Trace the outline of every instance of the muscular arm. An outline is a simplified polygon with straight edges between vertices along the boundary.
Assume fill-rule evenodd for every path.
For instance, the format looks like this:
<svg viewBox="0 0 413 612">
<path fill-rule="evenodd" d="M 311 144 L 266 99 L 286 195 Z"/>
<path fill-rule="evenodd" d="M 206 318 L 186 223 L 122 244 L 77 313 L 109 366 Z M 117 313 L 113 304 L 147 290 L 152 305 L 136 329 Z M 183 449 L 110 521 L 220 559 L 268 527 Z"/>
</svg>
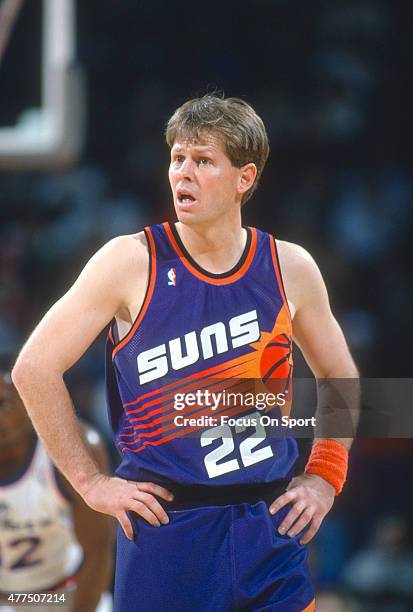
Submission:
<svg viewBox="0 0 413 612">
<path fill-rule="evenodd" d="M 318 390 L 318 401 L 316 437 L 332 437 L 349 449 L 353 439 L 347 436 L 355 430 L 358 420 L 358 405 L 359 395 L 358 372 L 350 353 L 342 331 L 332 312 L 325 284 L 319 269 L 315 262 L 308 252 L 296 245 L 280 241 L 279 248 L 281 264 L 283 268 L 286 293 L 295 306 L 296 310 L 293 320 L 293 336 L 306 361 L 317 380 Z M 331 406 L 332 412 L 326 416 L 321 409 L 326 403 Z M 328 423 L 328 419 L 336 421 Z"/>
<path fill-rule="evenodd" d="M 158 517 L 168 518 L 155 498 L 147 494 L 153 492 L 153 486 L 148 488 L 143 482 L 143 494 L 135 485 L 116 478 L 108 478 L 100 473 L 98 466 L 83 442 L 70 397 L 63 380 L 63 375 L 82 355 L 110 320 L 115 316 L 122 322 L 126 319 L 133 320 L 139 310 L 145 291 L 148 273 L 148 254 L 144 235 L 119 237 L 111 241 L 93 256 L 69 291 L 53 306 L 36 328 L 21 351 L 12 373 L 13 381 L 24 403 L 36 430 L 52 459 L 73 487 L 92 508 L 116 516 L 129 539 L 134 535 L 126 511 L 132 509 L 154 524 L 159 524 Z"/>
<path fill-rule="evenodd" d="M 122 237 L 107 244 L 90 260 L 71 289 L 52 307 L 31 335 L 21 352 L 12 373 L 13 381 L 25 404 L 27 410 L 40 437 L 53 460 L 74 488 L 81 493 L 87 488 L 91 477 L 99 470 L 82 440 L 69 395 L 63 380 L 63 375 L 82 355 L 117 312 L 127 307 L 128 293 L 121 280 L 128 265 L 125 253 L 131 254 L 130 237 Z"/>
<path fill-rule="evenodd" d="M 286 294 L 290 302 L 294 305 L 293 332 L 294 340 L 301 350 L 309 366 L 317 380 L 318 392 L 318 399 L 316 436 L 333 438 L 349 450 L 352 442 L 348 432 L 354 431 L 357 423 L 359 395 L 358 372 L 350 353 L 340 326 L 332 314 L 326 288 L 320 272 L 312 257 L 302 248 L 294 244 L 278 241 L 278 247 Z M 293 536 L 310 525 L 301 542 L 306 543 L 315 535 L 323 519 L 333 504 L 335 491 L 332 485 L 319 476 L 312 474 L 304 474 L 292 480 L 286 493 L 279 498 L 271 505 L 270 510 L 275 513 L 287 504 L 292 504 L 292 508 L 279 527 L 280 532 Z M 324 405 L 330 406 L 336 402 L 339 397 L 338 405 L 332 405 L 333 422 L 329 423 L 322 409 Z"/>
</svg>

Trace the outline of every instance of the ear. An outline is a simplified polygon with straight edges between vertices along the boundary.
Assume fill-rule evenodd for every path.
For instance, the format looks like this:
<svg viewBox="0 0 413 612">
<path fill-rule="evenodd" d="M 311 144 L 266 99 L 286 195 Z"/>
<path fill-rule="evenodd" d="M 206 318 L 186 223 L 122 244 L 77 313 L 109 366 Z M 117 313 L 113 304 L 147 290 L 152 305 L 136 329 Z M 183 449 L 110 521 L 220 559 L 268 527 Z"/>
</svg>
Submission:
<svg viewBox="0 0 413 612">
<path fill-rule="evenodd" d="M 255 164 L 251 162 L 241 167 L 239 176 L 238 185 L 238 192 L 242 195 L 248 191 L 253 185 L 255 181 L 257 174 L 257 169 Z"/>
</svg>

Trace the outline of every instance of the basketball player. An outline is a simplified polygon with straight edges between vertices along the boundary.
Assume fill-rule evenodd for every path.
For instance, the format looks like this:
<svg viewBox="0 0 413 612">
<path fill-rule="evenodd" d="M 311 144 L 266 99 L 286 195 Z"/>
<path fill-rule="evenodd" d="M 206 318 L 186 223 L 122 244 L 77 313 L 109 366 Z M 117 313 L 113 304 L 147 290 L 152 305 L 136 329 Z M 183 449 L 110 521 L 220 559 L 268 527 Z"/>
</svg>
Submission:
<svg viewBox="0 0 413 612">
<path fill-rule="evenodd" d="M 296 441 L 290 437 L 270 437 L 261 425 L 233 427 L 224 424 L 186 432 L 175 424 L 174 392 L 205 387 L 214 378 L 262 375 L 261 360 L 274 346 L 280 349 L 286 377 L 291 377 L 291 344 L 294 337 L 316 378 L 350 378 L 358 376 L 342 333 L 331 312 L 323 279 L 312 257 L 299 246 L 278 240 L 259 230 L 241 226 L 241 206 L 252 194 L 270 151 L 264 125 L 253 109 L 242 100 L 209 95 L 186 102 L 169 120 L 165 137 L 171 150 L 169 177 L 177 220 L 109 241 L 89 262 L 71 289 L 52 307 L 23 348 L 12 375 L 41 438 L 62 472 L 92 508 L 116 517 L 120 523 L 115 584 L 115 603 L 117 612 L 261 610 L 291 612 L 314 609 L 314 594 L 306 564 L 306 544 L 314 536 L 345 482 L 349 441 L 316 439 L 304 474 L 293 477 L 298 454 Z M 114 478 L 103 475 L 83 443 L 62 374 L 76 362 L 109 321 L 107 380 L 113 432 L 123 459 Z"/>
<path fill-rule="evenodd" d="M 48 593 L 50 603 L 34 606 L 38 610 L 54 610 L 95 611 L 102 594 L 108 588 L 111 575 L 112 541 L 110 520 L 103 515 L 93 512 L 65 480 L 59 475 L 36 436 L 26 412 L 8 374 L 0 372 L 0 610 L 33 609 L 34 603 L 22 606 L 14 594 Z M 82 424 L 83 439 L 104 473 L 107 468 L 106 452 L 96 431 Z"/>
</svg>

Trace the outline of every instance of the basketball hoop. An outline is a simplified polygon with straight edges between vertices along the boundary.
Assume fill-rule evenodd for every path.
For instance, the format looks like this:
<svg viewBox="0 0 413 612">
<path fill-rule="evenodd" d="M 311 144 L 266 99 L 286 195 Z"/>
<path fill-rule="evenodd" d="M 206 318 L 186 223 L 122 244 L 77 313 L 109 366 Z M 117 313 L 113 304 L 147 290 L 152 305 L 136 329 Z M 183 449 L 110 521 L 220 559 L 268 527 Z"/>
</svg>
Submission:
<svg viewBox="0 0 413 612">
<path fill-rule="evenodd" d="M 42 18 L 41 103 L 40 108 L 28 108 L 20 114 L 15 125 L 0 127 L 0 169 L 15 170 L 49 169 L 66 167 L 77 160 L 83 147 L 85 110 L 85 91 L 83 75 L 80 68 L 75 62 L 75 41 L 76 37 L 75 0 L 41 0 Z M 0 9 L 0 62 L 18 20 L 19 14 L 24 8 L 22 0 L 3 0 Z"/>
</svg>

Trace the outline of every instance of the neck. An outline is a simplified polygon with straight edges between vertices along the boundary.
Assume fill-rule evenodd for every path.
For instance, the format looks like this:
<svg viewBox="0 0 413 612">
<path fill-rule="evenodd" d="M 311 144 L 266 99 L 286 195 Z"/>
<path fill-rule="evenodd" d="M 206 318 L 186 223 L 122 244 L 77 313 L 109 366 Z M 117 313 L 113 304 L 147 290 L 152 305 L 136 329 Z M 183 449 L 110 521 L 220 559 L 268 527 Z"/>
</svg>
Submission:
<svg viewBox="0 0 413 612">
<path fill-rule="evenodd" d="M 233 218 L 219 218 L 215 222 L 206 224 L 193 224 L 189 225 L 179 222 L 177 223 L 176 228 L 184 246 L 198 264 L 209 272 L 217 274 L 224 273 L 232 269 L 238 262 L 244 250 L 247 238 L 247 231 L 241 227 L 241 215 L 239 214 Z"/>
</svg>

